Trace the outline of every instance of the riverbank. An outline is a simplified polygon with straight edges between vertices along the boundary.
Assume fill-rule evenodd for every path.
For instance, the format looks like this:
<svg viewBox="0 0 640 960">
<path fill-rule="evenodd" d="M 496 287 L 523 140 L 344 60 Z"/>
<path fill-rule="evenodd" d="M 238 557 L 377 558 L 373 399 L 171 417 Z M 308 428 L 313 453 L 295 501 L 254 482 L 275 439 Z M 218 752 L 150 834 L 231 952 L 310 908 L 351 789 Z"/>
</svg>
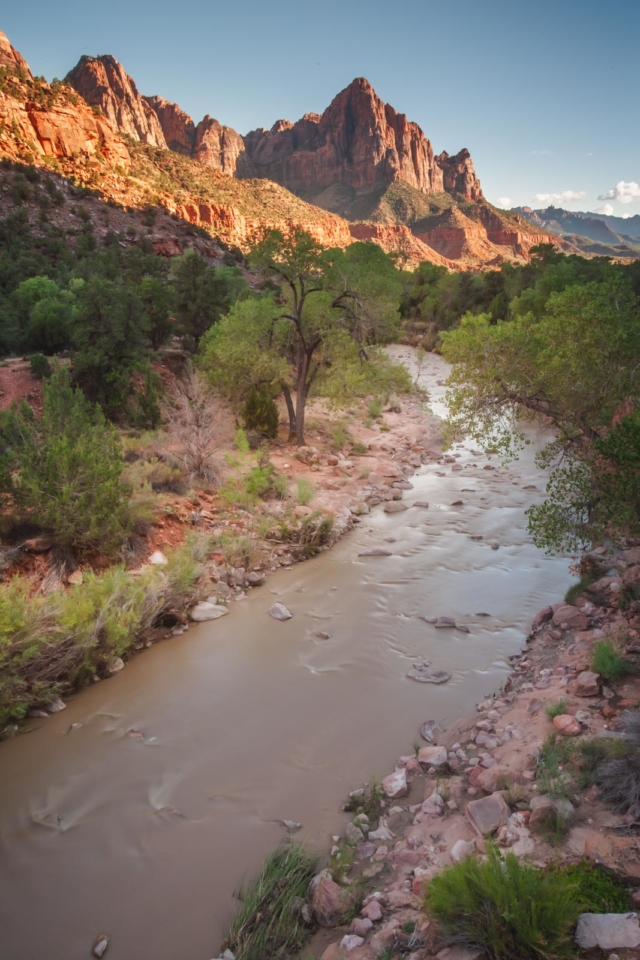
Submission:
<svg viewBox="0 0 640 960">
<path fill-rule="evenodd" d="M 309 956 L 326 960 L 379 960 L 384 957 L 410 956 L 415 960 L 474 960 L 480 952 L 451 946 L 425 914 L 423 901 L 431 880 L 440 870 L 469 856 L 484 855 L 489 837 L 501 848 L 538 867 L 588 861 L 630 884 L 630 908 L 640 908 L 640 804 L 616 814 L 589 764 L 596 754 L 584 744 L 609 744 L 624 733 L 624 718 L 640 706 L 640 602 L 634 599 L 640 586 L 640 546 L 635 545 L 607 559 L 598 551 L 582 562 L 594 582 L 575 592 L 570 604 L 562 600 L 541 611 L 535 619 L 523 654 L 513 658 L 510 674 L 499 693 L 478 703 L 475 713 L 441 729 L 432 720 L 424 723 L 414 750 L 399 758 L 394 771 L 382 779 L 379 817 L 363 815 L 371 784 L 350 795 L 349 806 L 355 815 L 341 838 L 335 837 L 329 867 L 313 883 L 309 899 L 314 921 L 320 925 L 311 942 Z M 612 645 L 629 670 L 616 678 L 596 673 L 602 644 Z M 636 959 L 640 954 L 619 931 L 616 955 Z M 349 922 L 337 923 L 349 902 Z"/>
</svg>

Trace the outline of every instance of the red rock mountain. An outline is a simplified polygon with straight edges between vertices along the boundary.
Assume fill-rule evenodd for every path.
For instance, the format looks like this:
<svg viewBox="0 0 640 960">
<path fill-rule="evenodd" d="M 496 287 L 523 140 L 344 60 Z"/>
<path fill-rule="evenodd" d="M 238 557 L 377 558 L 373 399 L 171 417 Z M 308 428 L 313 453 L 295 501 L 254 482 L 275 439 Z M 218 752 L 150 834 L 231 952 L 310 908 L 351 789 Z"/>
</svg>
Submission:
<svg viewBox="0 0 640 960">
<path fill-rule="evenodd" d="M 305 229 L 327 246 L 345 246 L 356 239 L 374 242 L 386 250 L 399 252 L 408 266 L 427 260 L 455 269 L 475 269 L 528 258 L 530 247 L 551 237 L 518 214 L 494 210 L 484 199 L 468 150 L 436 156 L 420 128 L 380 100 L 366 80 L 358 79 L 338 95 L 322 115 L 308 114 L 295 124 L 281 120 L 268 131 L 256 129 L 244 138 L 207 115 L 198 125 L 177 105 L 159 97 L 144 97 L 114 57 L 83 57 L 65 81 L 52 83 L 33 77 L 25 60 L 0 33 L 0 66 L 4 72 L 0 97 L 0 155 L 49 168 L 88 187 L 113 204 L 132 208 L 161 207 L 227 243 L 247 249 L 263 228 Z"/>
</svg>

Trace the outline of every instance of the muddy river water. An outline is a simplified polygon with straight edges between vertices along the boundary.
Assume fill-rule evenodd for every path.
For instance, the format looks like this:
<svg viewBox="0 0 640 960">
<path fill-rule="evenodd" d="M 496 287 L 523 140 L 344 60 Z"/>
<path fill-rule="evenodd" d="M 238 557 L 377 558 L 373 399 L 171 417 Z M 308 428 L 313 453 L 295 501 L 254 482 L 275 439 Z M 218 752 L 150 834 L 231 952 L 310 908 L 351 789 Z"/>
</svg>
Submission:
<svg viewBox="0 0 640 960">
<path fill-rule="evenodd" d="M 273 576 L 222 620 L 199 626 L 134 658 L 122 673 L 75 696 L 65 711 L 43 722 L 31 733 L 0 744 L 0 959 L 5 960 L 85 960 L 97 933 L 110 933 L 109 960 L 211 960 L 234 910 L 233 892 L 285 834 L 279 819 L 301 821 L 300 839 L 323 853 L 346 820 L 339 810 L 346 793 L 364 781 L 391 772 L 397 755 L 409 752 L 424 719 L 452 720 L 464 715 L 505 680 L 508 657 L 521 649 L 532 617 L 544 605 L 559 598 L 570 582 L 566 558 L 548 558 L 535 548 L 526 530 L 525 508 L 541 496 L 545 481 L 533 464 L 534 451 L 542 439 L 531 430 L 532 445 L 507 469 L 484 470 L 487 458 L 471 454 L 468 444 L 458 447 L 462 472 L 435 463 L 420 469 L 404 502 L 427 501 L 431 505 L 388 516 L 378 507 L 328 553 Z M 444 362 L 428 355 L 422 375 L 436 413 L 442 412 Z M 421 684 L 405 678 L 413 663 L 423 659 L 453 675 L 446 685 Z M 439 630 L 418 617 L 453 616 L 471 631 Z M 281 624 L 266 614 L 276 596 L 292 610 L 294 619 Z M 391 557 L 358 557 L 376 545 L 390 550 Z"/>
</svg>

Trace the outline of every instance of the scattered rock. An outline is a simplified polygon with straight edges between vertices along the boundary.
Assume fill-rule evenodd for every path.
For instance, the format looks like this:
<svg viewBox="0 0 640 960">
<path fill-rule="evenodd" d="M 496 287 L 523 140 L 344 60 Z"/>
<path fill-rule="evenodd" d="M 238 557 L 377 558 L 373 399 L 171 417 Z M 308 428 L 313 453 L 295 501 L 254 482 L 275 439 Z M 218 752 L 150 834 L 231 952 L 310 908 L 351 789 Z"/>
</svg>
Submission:
<svg viewBox="0 0 640 960">
<path fill-rule="evenodd" d="M 457 863 L 475 854 L 476 850 L 475 845 L 472 841 L 467 841 L 460 839 L 456 841 L 451 849 L 450 854 L 452 860 Z"/>
<path fill-rule="evenodd" d="M 56 698 L 46 705 L 46 710 L 51 714 L 55 714 L 60 712 L 65 709 L 66 709 L 67 705 L 60 698 Z"/>
<path fill-rule="evenodd" d="M 227 607 L 219 604 L 215 604 L 208 601 L 202 601 L 194 606 L 189 613 L 189 616 L 192 621 L 199 622 L 211 621 L 227 615 L 229 611 Z"/>
<path fill-rule="evenodd" d="M 350 843 L 357 845 L 364 843 L 365 837 L 361 829 L 353 823 L 351 822 L 346 825 L 345 834 L 346 840 Z"/>
<path fill-rule="evenodd" d="M 573 716 L 565 714 L 554 717 L 553 722 L 554 728 L 562 735 L 566 737 L 572 737 L 580 735 L 582 731 L 580 722 Z"/>
<path fill-rule="evenodd" d="M 600 678 L 596 673 L 589 671 L 583 671 L 577 677 L 574 691 L 577 696 L 584 697 L 594 697 L 599 695 L 600 691 Z"/>
<path fill-rule="evenodd" d="M 381 906 L 378 900 L 375 899 L 370 901 L 367 905 L 362 908 L 361 913 L 362 916 L 370 920 L 374 923 L 380 921 L 383 915 Z"/>
<path fill-rule="evenodd" d="M 441 616 L 435 619 L 435 627 L 439 629 L 448 628 L 456 628 L 456 622 L 453 618 Z"/>
<path fill-rule="evenodd" d="M 167 565 L 168 561 L 167 557 L 159 550 L 152 553 L 150 557 L 148 562 L 155 565 Z"/>
<path fill-rule="evenodd" d="M 422 724 L 420 733 L 423 739 L 431 743 L 435 743 L 435 737 L 436 731 L 441 731 L 441 728 L 436 721 L 428 720 Z"/>
<path fill-rule="evenodd" d="M 345 935 L 340 942 L 340 947 L 346 950 L 347 953 L 358 947 L 363 945 L 365 941 L 363 937 L 355 935 Z"/>
<path fill-rule="evenodd" d="M 294 615 L 280 602 L 275 602 L 271 607 L 268 614 L 273 618 L 279 621 L 285 621 L 291 619 Z"/>
<path fill-rule="evenodd" d="M 465 809 L 466 815 L 479 836 L 484 837 L 495 832 L 506 823 L 510 814 L 510 810 L 501 794 L 497 792 L 481 799 L 469 801 Z"/>
<path fill-rule="evenodd" d="M 109 936 L 106 934 L 99 934 L 94 943 L 92 949 L 93 955 L 98 958 L 102 958 L 106 953 L 109 943 Z"/>
<path fill-rule="evenodd" d="M 332 880 L 328 871 L 324 871 L 313 879 L 310 886 L 311 898 L 311 908 L 319 925 L 325 927 L 334 927 L 340 923 L 348 909 L 351 901 L 349 893 Z"/>
<path fill-rule="evenodd" d="M 108 674 L 113 675 L 124 669 L 125 665 L 124 661 L 120 658 L 116 656 L 111 662 L 108 667 Z"/>
<path fill-rule="evenodd" d="M 53 545 L 53 541 L 51 537 L 43 536 L 32 538 L 25 540 L 22 546 L 25 551 L 32 553 L 41 553 L 46 552 L 51 549 Z"/>
<path fill-rule="evenodd" d="M 621 914 L 599 914 L 585 913 L 579 916 L 575 937 L 577 943 L 583 949 L 589 949 L 597 947 L 604 950 L 621 949 L 634 949 L 640 946 L 640 926 L 637 915 L 633 913 Z"/>
<path fill-rule="evenodd" d="M 289 820 L 281 820 L 282 825 L 291 833 L 299 831 L 302 827 L 302 823 Z"/>
<path fill-rule="evenodd" d="M 358 937 L 366 938 L 369 931 L 373 928 L 373 924 L 371 920 L 367 918 L 356 918 L 351 925 L 351 932 Z"/>
<path fill-rule="evenodd" d="M 426 510 L 430 506 L 429 502 L 420 500 L 419 501 L 415 501 L 413 504 L 414 507 L 425 508 Z"/>
<path fill-rule="evenodd" d="M 384 792 L 388 798 L 393 799 L 404 797 L 408 792 L 408 788 L 405 769 L 400 769 L 391 774 L 383 779 L 382 784 Z M 385 838 L 374 838 L 372 839 L 383 839 Z"/>
<path fill-rule="evenodd" d="M 390 501 L 384 504 L 384 512 L 388 514 L 393 514 L 405 511 L 409 508 L 405 503 L 398 501 Z"/>
<path fill-rule="evenodd" d="M 418 754 L 418 761 L 423 768 L 435 767 L 437 769 L 446 766 L 448 762 L 448 755 L 445 746 L 427 746 L 419 749 Z"/>
<path fill-rule="evenodd" d="M 439 684 L 444 683 L 451 679 L 451 675 L 445 671 L 435 669 L 425 664 L 416 664 L 407 675 L 407 677 L 423 683 L 434 683 Z"/>
<path fill-rule="evenodd" d="M 392 552 L 386 549 L 377 547 L 367 551 L 362 552 L 357 555 L 360 557 L 389 557 L 393 555 Z"/>
<path fill-rule="evenodd" d="M 67 577 L 67 583 L 71 585 L 77 586 L 82 585 L 83 581 L 83 574 L 81 569 L 77 569 L 70 573 Z"/>
</svg>

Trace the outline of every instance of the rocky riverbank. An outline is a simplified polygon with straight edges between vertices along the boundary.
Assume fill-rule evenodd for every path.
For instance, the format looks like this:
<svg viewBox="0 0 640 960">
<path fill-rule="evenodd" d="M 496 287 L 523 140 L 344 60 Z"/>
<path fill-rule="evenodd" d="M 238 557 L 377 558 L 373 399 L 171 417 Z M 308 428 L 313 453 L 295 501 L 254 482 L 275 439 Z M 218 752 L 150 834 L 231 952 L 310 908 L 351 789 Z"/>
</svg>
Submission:
<svg viewBox="0 0 640 960">
<path fill-rule="evenodd" d="M 472 960 L 480 954 L 447 944 L 423 910 L 423 899 L 431 878 L 448 864 L 485 853 L 487 839 L 537 866 L 590 860 L 636 887 L 631 902 L 640 909 L 640 805 L 634 805 L 625 813 L 616 813 L 595 784 L 574 775 L 585 768 L 585 759 L 577 759 L 580 744 L 624 736 L 624 719 L 640 705 L 640 601 L 633 599 L 640 582 L 640 546 L 636 545 L 607 558 L 598 550 L 582 562 L 597 578 L 568 604 L 562 600 L 537 614 L 523 654 L 513 659 L 510 675 L 500 693 L 478 704 L 475 714 L 443 729 L 426 717 L 415 751 L 399 758 L 394 771 L 383 778 L 379 795 L 371 784 L 350 794 L 347 805 L 354 815 L 342 837 L 335 837 L 329 867 L 317 876 L 310 888 L 310 919 L 319 926 L 310 946 L 311 956 L 325 960 L 375 960 L 395 956 L 409 956 L 416 960 Z M 640 957 L 640 930 L 635 916 L 609 921 L 606 934 L 597 926 L 594 936 L 579 933 L 583 947 L 599 945 L 623 958 Z M 630 670 L 615 681 L 594 670 L 596 645 L 610 641 Z M 560 762 L 550 754 L 553 741 L 560 745 Z M 574 752 L 561 748 L 572 743 Z"/>
</svg>

